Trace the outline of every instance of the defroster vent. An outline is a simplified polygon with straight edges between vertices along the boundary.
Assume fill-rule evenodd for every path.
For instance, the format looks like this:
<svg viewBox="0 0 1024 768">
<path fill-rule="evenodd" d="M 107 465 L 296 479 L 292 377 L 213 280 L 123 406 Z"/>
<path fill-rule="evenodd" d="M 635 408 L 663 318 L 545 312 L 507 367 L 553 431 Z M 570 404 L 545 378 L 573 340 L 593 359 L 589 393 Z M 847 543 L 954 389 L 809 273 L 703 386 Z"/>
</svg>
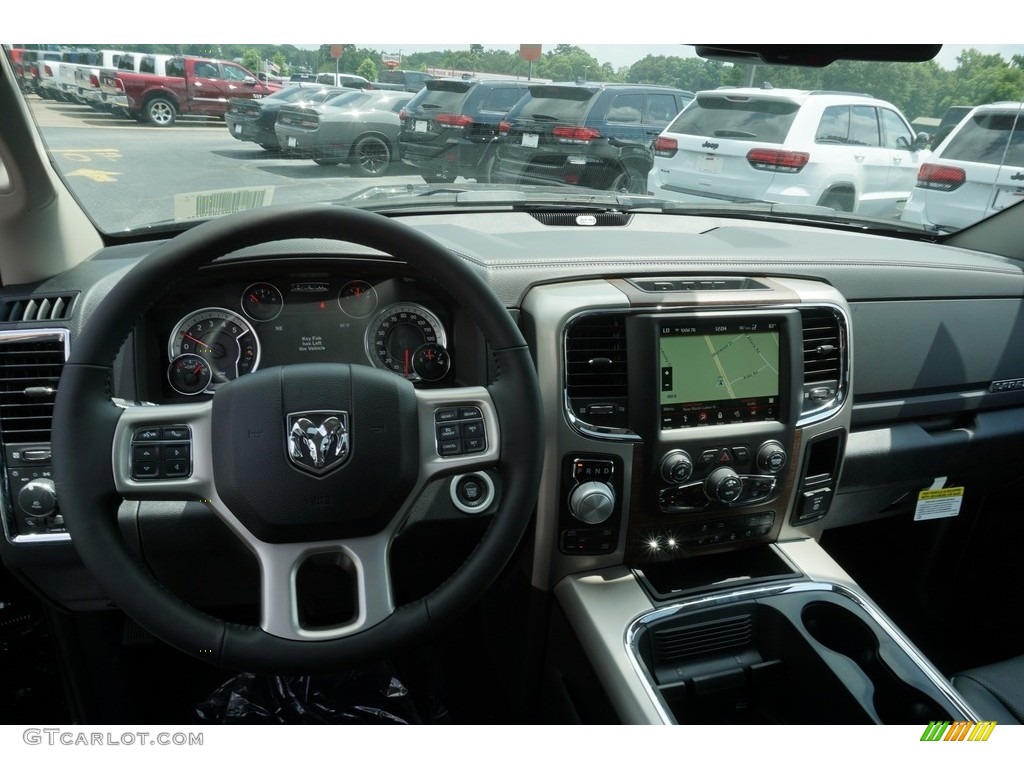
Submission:
<svg viewBox="0 0 1024 768">
<path fill-rule="evenodd" d="M 0 319 L 5 322 L 30 322 L 64 320 L 71 316 L 75 295 L 53 295 L 10 300 L 4 303 Z"/>
<path fill-rule="evenodd" d="M 566 334 L 566 386 L 567 404 L 576 422 L 601 428 L 624 428 L 627 423 L 628 378 L 625 319 L 624 315 L 600 314 L 581 317 L 572 323 Z"/>
<path fill-rule="evenodd" d="M 66 357 L 66 337 L 63 332 L 16 333 L 0 333 L 0 433 L 5 444 L 46 443 L 50 441 L 53 407 L 60 377 Z"/>
</svg>

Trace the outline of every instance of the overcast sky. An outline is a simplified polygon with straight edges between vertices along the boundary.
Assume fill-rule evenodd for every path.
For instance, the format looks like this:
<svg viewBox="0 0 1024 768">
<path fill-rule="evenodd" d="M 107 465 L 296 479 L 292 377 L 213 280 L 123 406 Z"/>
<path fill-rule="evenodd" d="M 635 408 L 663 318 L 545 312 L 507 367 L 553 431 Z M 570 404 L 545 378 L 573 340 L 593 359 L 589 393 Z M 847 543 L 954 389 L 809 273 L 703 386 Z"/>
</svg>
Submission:
<svg viewBox="0 0 1024 768">
<path fill-rule="evenodd" d="M 847 23 L 851 16 L 837 15 L 836 6 L 816 0 L 731 0 L 726 4 L 698 6 L 686 3 L 611 4 L 526 0 L 477 6 L 470 4 L 431 4 L 418 0 L 387 0 L 381 3 L 308 0 L 295 8 L 243 3 L 184 4 L 177 12 L 160 14 L 159 23 L 139 23 L 119 0 L 47 0 L 44 14 L 32 3 L 8 3 L 4 13 L 5 42 L 32 40 L 39 42 L 131 41 L 136 43 L 205 42 L 324 44 L 347 42 L 376 49 L 408 52 L 443 49 L 466 49 L 474 40 L 488 48 L 518 49 L 518 43 L 499 45 L 487 40 L 542 41 L 546 38 L 578 45 L 590 51 L 600 63 L 610 62 L 615 68 L 628 66 L 649 53 L 665 55 L 693 55 L 692 47 L 678 44 L 678 39 L 720 38 L 777 43 L 863 43 L 869 31 L 872 43 L 936 42 L 954 33 L 961 39 L 987 41 L 983 44 L 945 45 L 938 62 L 949 69 L 955 67 L 955 58 L 965 46 L 1004 54 L 1024 53 L 1024 45 L 993 45 L 1021 34 L 1005 31 L 1019 28 L 1014 3 L 970 0 L 970 13 L 957 13 L 955 21 L 931 4 L 885 0 L 857 0 L 856 23 Z M 463 43 L 422 43 L 430 40 L 467 41 Z M 372 36 L 385 43 L 362 42 Z"/>
<path fill-rule="evenodd" d="M 591 53 L 601 64 L 608 62 L 615 68 L 628 66 L 650 54 L 656 55 L 689 57 L 696 55 L 692 46 L 679 44 L 655 44 L 651 45 L 631 44 L 588 44 L 578 41 L 572 42 Z M 964 44 L 944 44 L 937 59 L 938 63 L 945 68 L 952 69 L 956 67 L 956 58 L 964 48 L 976 48 L 985 53 L 1001 53 L 1006 60 L 1013 54 L 1024 54 L 1024 45 Z M 470 43 L 442 43 L 426 45 L 386 43 L 357 43 L 363 47 L 396 53 L 400 51 L 406 54 L 439 50 L 468 50 Z M 486 49 L 518 50 L 518 45 L 490 45 L 482 43 Z M 551 51 L 557 44 L 548 44 L 543 46 L 544 51 Z"/>
</svg>

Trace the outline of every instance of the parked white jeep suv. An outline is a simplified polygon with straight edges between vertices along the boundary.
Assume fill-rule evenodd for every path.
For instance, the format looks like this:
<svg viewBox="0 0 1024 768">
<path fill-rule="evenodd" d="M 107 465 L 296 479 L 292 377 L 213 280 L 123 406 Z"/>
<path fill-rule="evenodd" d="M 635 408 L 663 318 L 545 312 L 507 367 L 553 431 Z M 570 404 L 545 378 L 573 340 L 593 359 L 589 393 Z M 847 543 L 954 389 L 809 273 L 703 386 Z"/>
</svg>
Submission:
<svg viewBox="0 0 1024 768">
<path fill-rule="evenodd" d="M 908 121 L 893 104 L 861 94 L 764 88 L 731 88 L 699 92 L 696 98 L 654 141 L 655 162 L 648 179 L 648 191 L 657 197 L 695 201 L 758 201 L 822 206 L 874 216 L 898 217 L 914 187 L 918 166 L 927 153 L 927 135 L 916 136 Z"/>
<path fill-rule="evenodd" d="M 902 215 L 904 221 L 940 231 L 951 231 L 968 226 L 983 218 L 1024 199 L 1024 121 L 1021 116 L 1024 106 L 1022 102 L 1001 102 L 975 107 L 936 148 L 929 161 L 920 166 L 916 188 Z"/>
</svg>

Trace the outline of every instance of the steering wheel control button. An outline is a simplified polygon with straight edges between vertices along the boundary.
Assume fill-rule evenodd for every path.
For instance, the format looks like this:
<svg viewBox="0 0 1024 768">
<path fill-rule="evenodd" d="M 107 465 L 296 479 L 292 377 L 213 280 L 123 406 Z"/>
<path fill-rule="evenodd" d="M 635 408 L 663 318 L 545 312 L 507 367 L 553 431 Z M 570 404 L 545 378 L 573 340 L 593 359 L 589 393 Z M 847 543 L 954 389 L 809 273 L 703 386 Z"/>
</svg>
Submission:
<svg viewBox="0 0 1024 768">
<path fill-rule="evenodd" d="M 465 453 L 472 453 L 483 452 L 486 448 L 486 440 L 482 437 L 463 438 L 463 447 Z"/>
<path fill-rule="evenodd" d="M 158 461 L 150 460 L 151 461 L 134 462 L 132 466 L 132 477 L 136 479 L 154 479 L 159 477 L 159 470 L 160 466 Z"/>
<path fill-rule="evenodd" d="M 436 426 L 437 438 L 439 442 L 456 439 L 461 437 L 460 423 L 455 423 L 446 423 Z"/>
<path fill-rule="evenodd" d="M 462 441 L 458 439 L 453 439 L 451 440 L 439 441 L 437 446 L 438 456 L 454 456 L 462 454 Z"/>
<path fill-rule="evenodd" d="M 137 463 L 151 461 L 156 461 L 160 459 L 160 444 L 145 444 L 133 446 L 132 455 L 133 462 Z"/>
<path fill-rule="evenodd" d="M 131 449 L 131 478 L 135 480 L 174 479 L 191 476 L 191 435 L 189 427 L 181 425 L 161 427 L 146 427 L 137 429 L 133 434 Z"/>
<path fill-rule="evenodd" d="M 487 448 L 486 429 L 481 410 L 475 406 L 458 406 L 436 409 L 434 415 L 437 449 L 437 455 L 443 457 L 459 456 L 464 454 L 484 452 Z"/>
<path fill-rule="evenodd" d="M 495 494 L 494 486 L 489 476 L 482 473 L 472 473 L 453 477 L 450 486 L 450 494 L 453 504 L 462 511 L 468 514 L 477 514 L 486 510 L 493 501 Z"/>
<path fill-rule="evenodd" d="M 189 465 L 187 461 L 171 459 L 163 461 L 163 469 L 162 476 L 169 478 L 187 477 L 189 474 Z"/>
</svg>

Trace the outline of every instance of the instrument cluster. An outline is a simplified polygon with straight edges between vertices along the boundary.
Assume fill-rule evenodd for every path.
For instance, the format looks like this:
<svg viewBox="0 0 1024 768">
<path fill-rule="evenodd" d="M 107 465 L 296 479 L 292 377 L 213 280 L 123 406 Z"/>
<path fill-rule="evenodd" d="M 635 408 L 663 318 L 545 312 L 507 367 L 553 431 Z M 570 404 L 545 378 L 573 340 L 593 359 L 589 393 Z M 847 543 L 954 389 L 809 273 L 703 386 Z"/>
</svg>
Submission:
<svg viewBox="0 0 1024 768">
<path fill-rule="evenodd" d="M 191 397 L 215 392 L 218 387 L 238 377 L 272 366 L 312 362 L 348 363 L 376 366 L 421 385 L 447 382 L 454 366 L 450 349 L 449 315 L 443 303 L 410 279 L 391 276 L 281 273 L 255 280 L 240 277 L 236 274 L 195 282 L 174 294 L 157 309 L 154 331 L 165 342 L 163 389 L 168 395 Z"/>
</svg>

